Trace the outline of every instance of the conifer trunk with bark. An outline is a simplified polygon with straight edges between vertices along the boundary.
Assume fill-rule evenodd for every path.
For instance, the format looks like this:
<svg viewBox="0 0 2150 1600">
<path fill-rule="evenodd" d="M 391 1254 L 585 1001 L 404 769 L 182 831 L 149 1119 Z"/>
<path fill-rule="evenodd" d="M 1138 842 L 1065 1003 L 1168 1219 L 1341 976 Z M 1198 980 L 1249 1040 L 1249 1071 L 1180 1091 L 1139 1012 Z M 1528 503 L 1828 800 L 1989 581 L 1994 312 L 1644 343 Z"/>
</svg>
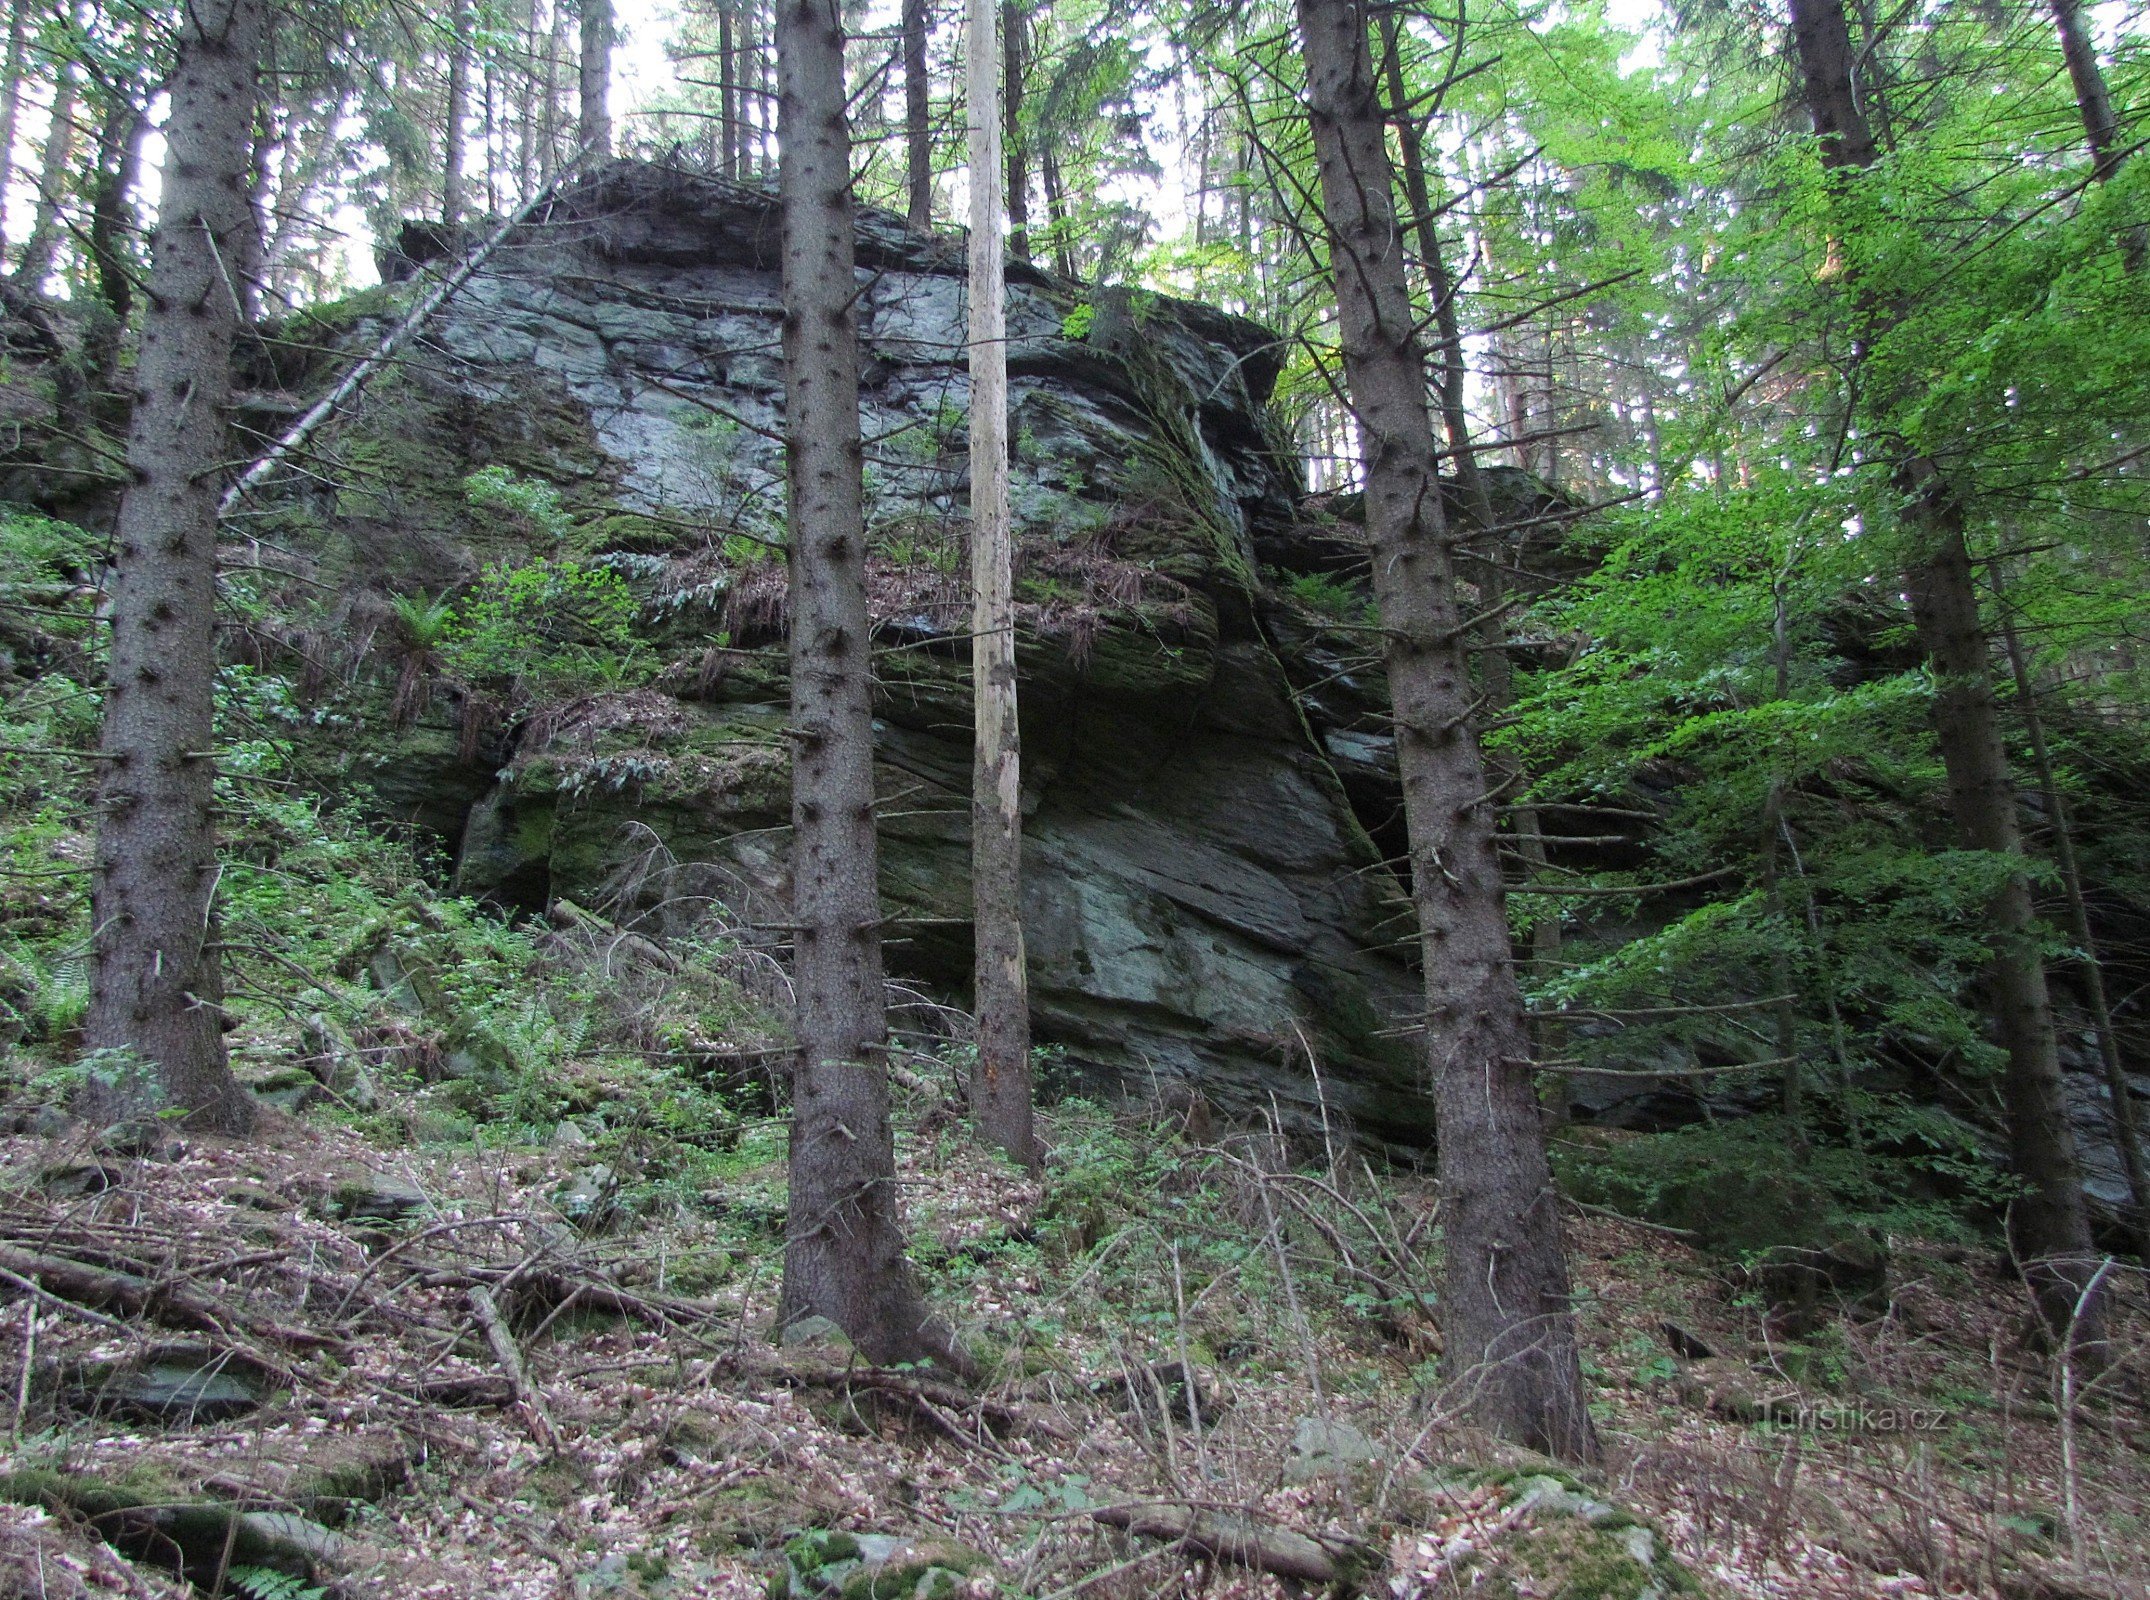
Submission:
<svg viewBox="0 0 2150 1600">
<path fill-rule="evenodd" d="M 870 637 L 866 590 L 854 229 L 842 29 L 836 0 L 779 0 L 777 8 L 790 620 L 795 1028 L 788 1220 L 779 1319 L 783 1327 L 817 1314 L 838 1323 L 868 1359 L 884 1363 L 928 1358 L 961 1365 L 949 1334 L 930 1314 L 902 1250 L 889 1106 L 874 793 Z"/>
<path fill-rule="evenodd" d="M 581 0 L 578 78 L 579 92 L 579 136 L 585 157 L 593 161 L 610 159 L 614 149 L 609 97 L 614 28 L 612 0 Z"/>
<path fill-rule="evenodd" d="M 452 228 L 461 222 L 465 206 L 465 125 L 468 117 L 469 77 L 473 22 L 469 0 L 454 0 L 450 22 L 449 60 L 443 147 L 443 223 Z"/>
<path fill-rule="evenodd" d="M 2132 1090 L 2110 1002 L 2099 944 L 2092 926 L 2069 807 L 2059 783 L 2029 665 L 2016 628 L 2007 611 L 2009 598 L 1997 572 L 1989 568 L 1989 579 L 2001 612 L 2001 635 L 2031 751 L 2068 915 L 2067 929 L 2074 944 L 2108 1092 L 2113 1135 L 2129 1191 L 2137 1258 L 2150 1267 L 2150 1172 L 2146 1172 L 2140 1129 L 2132 1101 Z"/>
<path fill-rule="evenodd" d="M 40 295 L 54 265 L 60 226 L 60 217 L 77 136 L 78 69 L 68 61 L 58 66 L 37 182 L 37 196 L 31 227 L 13 275 L 13 281 L 28 292 Z"/>
<path fill-rule="evenodd" d="M 1508 937 L 1486 767 L 1471 721 L 1473 696 L 1420 347 L 1391 187 L 1384 119 L 1368 43 L 1369 11 L 1351 0 L 1297 0 L 1307 66 L 1307 94 L 1339 313 L 1346 386 L 1364 445 L 1366 522 L 1386 647 L 1426 984 L 1425 1045 L 1434 1088 L 1444 1229 L 1444 1384 L 1470 1418 L 1509 1439 L 1571 1459 L 1593 1459 L 1598 1446 L 1582 1388 L 1563 1239 L 1532 1080 L 1528 1032 Z"/>
<path fill-rule="evenodd" d="M 2108 184 L 2116 178 L 2128 159 L 2106 80 L 2093 42 L 2083 22 L 2078 0 L 2049 0 L 2097 181 Z M 2150 225 L 2137 223 L 2123 230 L 2120 244 L 2127 271 L 2137 274 L 2150 265 Z"/>
<path fill-rule="evenodd" d="M 1003 123 L 1007 178 L 1005 200 L 1008 218 L 1007 249 L 1026 263 L 1031 257 L 1028 223 L 1029 180 L 1028 151 L 1021 125 L 1028 67 L 1027 15 L 1022 0 L 1004 0 L 1001 8 L 1004 55 L 1004 100 Z"/>
<path fill-rule="evenodd" d="M 10 7 L 4 54 L 0 54 L 0 193 L 5 193 L 12 184 L 15 170 L 14 154 L 17 137 L 26 54 L 27 28 L 31 0 L 14 0 Z"/>
<path fill-rule="evenodd" d="M 907 220 L 912 227 L 927 231 L 932 226 L 932 189 L 927 0 L 903 0 L 900 19 L 902 63 L 904 76 Z"/>
<path fill-rule="evenodd" d="M 253 1104 L 231 1075 L 223 1039 L 222 983 L 214 911 L 217 872 L 212 760 L 218 469 L 227 459 L 230 365 L 239 316 L 228 271 L 252 222 L 247 183 L 265 0 L 198 0 L 184 13 L 172 79 L 163 190 L 144 317 L 128 452 L 133 481 L 122 496 L 115 533 L 106 706 L 100 749 L 99 829 L 92 883 L 93 977 L 84 1039 L 91 1049 L 132 1050 L 154 1069 L 154 1085 L 138 1074 L 95 1076 L 84 1091 L 87 1112 L 104 1121 L 171 1107 L 197 1126 L 238 1133 L 251 1126 Z"/>
<path fill-rule="evenodd" d="M 726 179 L 736 179 L 738 174 L 739 130 L 739 103 L 732 0 L 719 0 L 718 11 L 719 34 L 718 51 L 720 99 L 719 152 L 718 170 Z"/>
<path fill-rule="evenodd" d="M 2003 1093 L 2013 1168 L 2027 1190 L 2010 1210 L 2010 1242 L 2049 1331 L 2095 1352 L 2103 1349 L 2103 1297 L 2091 1295 L 2099 1275 L 2061 1078 L 2056 1035 L 2031 886 L 1992 684 L 1989 646 L 1968 546 L 1963 502 L 1934 461 L 1909 450 L 1892 466 L 1908 548 L 1904 582 L 1916 631 L 1934 681 L 1931 718 L 1945 768 L 1956 832 L 1963 847 L 2004 856 L 2016 864 L 1988 906 L 1989 992 L 1994 1035 L 2006 1054 Z M 1841 0 L 1791 0 L 1791 33 L 1805 100 L 1827 170 L 1842 185 L 1873 166 L 1879 150 L 1858 93 L 1850 31 Z M 1857 360 L 1890 317 L 1873 288 L 1856 284 Z M 1867 409 L 1885 424 L 1896 397 L 1871 396 Z"/>
<path fill-rule="evenodd" d="M 974 989 L 978 1055 L 971 1081 L 972 1110 L 980 1132 L 1015 1162 L 1034 1173 L 1041 1162 L 1033 1125 L 1027 978 L 1020 901 L 1022 823 L 1010 516 L 999 102 L 1000 57 L 993 0 L 970 0 L 966 26 L 970 200 L 968 301 L 975 732 L 972 817 L 973 845 Z"/>
</svg>

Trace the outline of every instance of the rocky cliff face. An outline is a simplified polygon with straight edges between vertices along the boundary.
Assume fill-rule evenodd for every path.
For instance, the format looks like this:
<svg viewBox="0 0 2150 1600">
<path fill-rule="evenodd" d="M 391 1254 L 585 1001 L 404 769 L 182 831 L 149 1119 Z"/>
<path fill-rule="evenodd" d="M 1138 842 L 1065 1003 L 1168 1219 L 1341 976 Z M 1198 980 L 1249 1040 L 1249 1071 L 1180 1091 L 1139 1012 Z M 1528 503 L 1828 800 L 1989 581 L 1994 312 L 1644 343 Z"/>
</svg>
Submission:
<svg viewBox="0 0 2150 1600">
<path fill-rule="evenodd" d="M 1394 1032 L 1413 1006 L 1406 907 L 1338 776 L 1336 756 L 1379 769 L 1378 737 L 1303 617 L 1294 623 L 1257 571 L 1296 540 L 1297 462 L 1274 447 L 1265 403 L 1279 363 L 1272 335 L 1240 319 L 1152 295 L 1099 292 L 1019 272 L 1009 297 L 1028 841 L 1026 901 L 1037 1033 L 1075 1068 L 1126 1082 L 1192 1085 L 1220 1109 L 1339 1119 L 1386 1143 L 1421 1143 L 1431 1133 L 1412 1050 Z M 264 525 L 345 597 L 326 632 L 394 638 L 387 597 L 443 593 L 495 564 L 570 555 L 626 576 L 639 605 L 637 666 L 613 687 L 507 711 L 466 683 L 412 690 L 428 663 L 406 642 L 401 698 L 354 732 L 358 772 L 386 806 L 448 842 L 464 886 L 533 909 L 560 895 L 666 909 L 721 898 L 748 936 L 784 921 L 786 836 L 782 420 L 776 208 L 769 194 L 623 162 L 580 188 L 504 247 L 332 440 L 340 486 L 300 493 Z M 877 653 L 883 876 L 892 968 L 930 993 L 960 997 L 968 978 L 968 694 L 964 322 L 962 246 L 871 213 L 861 218 L 860 292 Z M 565 516 L 538 520 L 471 502 L 463 480 L 487 466 L 558 488 Z"/>
</svg>

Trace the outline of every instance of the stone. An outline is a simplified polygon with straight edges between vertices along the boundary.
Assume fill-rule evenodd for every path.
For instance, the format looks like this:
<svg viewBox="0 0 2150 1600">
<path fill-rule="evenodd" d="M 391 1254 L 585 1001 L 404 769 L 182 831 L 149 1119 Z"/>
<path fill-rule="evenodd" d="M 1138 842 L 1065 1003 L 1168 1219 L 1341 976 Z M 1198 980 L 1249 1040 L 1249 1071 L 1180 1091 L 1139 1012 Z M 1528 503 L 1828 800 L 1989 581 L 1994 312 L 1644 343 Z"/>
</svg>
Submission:
<svg viewBox="0 0 2150 1600">
<path fill-rule="evenodd" d="M 617 1212 L 618 1177 L 608 1165 L 598 1163 L 578 1170 L 553 1192 L 552 1203 L 561 1216 L 586 1231 L 597 1230 L 612 1221 Z"/>
<path fill-rule="evenodd" d="M 1352 1424 L 1338 1419 L 1311 1415 L 1301 1418 L 1295 1427 L 1284 1475 L 1286 1482 L 1304 1485 L 1325 1477 L 1355 1477 L 1380 1464 L 1386 1455 L 1374 1439 Z"/>
<path fill-rule="evenodd" d="M 78 1197 L 101 1192 L 122 1182 L 123 1175 L 117 1168 L 101 1163 L 78 1163 L 57 1164 L 46 1168 L 39 1174 L 39 1184 L 54 1197 Z"/>
<path fill-rule="evenodd" d="M 584 1150 L 590 1147 L 592 1141 L 580 1125 L 571 1119 L 563 1119 L 557 1125 L 548 1142 L 552 1149 L 564 1151 Z"/>
<path fill-rule="evenodd" d="M 256 1410 L 268 1395 L 271 1381 L 267 1372 L 248 1355 L 204 1343 L 174 1342 L 154 1346 L 118 1362 L 89 1362 L 74 1369 L 63 1386 L 64 1398 L 69 1409 L 92 1415 L 116 1414 L 161 1426 L 180 1427 L 228 1419 Z"/>
<path fill-rule="evenodd" d="M 991 1594 L 991 1560 L 976 1549 L 939 1535 L 918 1536 L 814 1530 L 798 1536 L 785 1547 L 786 1565 L 770 1592 L 794 1600 L 947 1600 L 973 1592 Z"/>
<path fill-rule="evenodd" d="M 838 1360 L 848 1360 L 854 1351 L 852 1342 L 841 1326 L 827 1316 L 814 1315 L 794 1320 L 782 1328 L 779 1341 L 786 1348 L 813 1352 Z"/>
<path fill-rule="evenodd" d="M 1297 1130 L 1347 1122 L 1372 1142 L 1421 1148 L 1432 1133 L 1420 1062 L 1396 1026 L 1424 1002 L 1396 932 L 1409 913 L 1323 740 L 1295 688 L 1331 675 L 1264 626 L 1259 549 L 1297 524 L 1299 464 L 1271 445 L 1275 336 L 1248 321 L 1165 296 L 1068 285 L 1015 265 L 1009 307 L 1026 757 L 1026 886 L 1037 1037 L 1060 1046 L 1070 1086 L 1200 1095 L 1224 1117 L 1281 1114 Z M 633 857 L 660 848 L 757 919 L 786 895 L 789 760 L 781 576 L 676 531 L 717 520 L 769 538 L 781 533 L 781 424 L 780 279 L 769 197 L 625 161 L 564 192 L 551 220 L 491 257 L 428 332 L 460 358 L 418 384 L 380 388 L 344 431 L 349 459 L 403 485 L 392 527 L 367 495 L 344 499 L 313 549 L 324 581 L 430 593 L 489 564 L 561 553 L 495 519 L 473 519 L 458 486 L 476 466 L 499 465 L 561 485 L 575 503 L 575 555 L 629 556 L 650 653 L 681 652 L 647 689 L 469 732 L 450 694 L 402 725 L 373 720 L 352 763 L 384 811 L 458 849 L 458 888 L 528 912 L 619 880 Z M 877 783 L 907 797 L 880 825 L 892 973 L 936 993 L 969 987 L 969 690 L 961 587 L 922 552 L 953 549 L 961 508 L 963 252 L 860 207 L 865 428 L 878 438 L 868 506 L 878 548 L 913 547 L 902 568 L 877 560 L 874 588 L 888 648 L 877 654 Z M 394 939 L 369 955 L 374 987 L 443 1036 L 459 1106 L 480 1115 L 499 1071 L 451 1014 L 419 946 Z M 1367 790 L 1365 816 L 1388 817 L 1395 796 Z M 1096 312 L 1087 337 L 1066 336 L 1078 304 Z M 657 714 L 612 716 L 629 699 L 657 703 Z M 722 632 L 722 671 L 708 670 L 709 639 Z"/>
<path fill-rule="evenodd" d="M 431 1201 L 421 1189 L 406 1181 L 379 1175 L 367 1174 L 340 1181 L 331 1193 L 331 1206 L 335 1214 L 347 1220 L 374 1220 L 395 1223 L 405 1222 L 433 1210 Z"/>
</svg>

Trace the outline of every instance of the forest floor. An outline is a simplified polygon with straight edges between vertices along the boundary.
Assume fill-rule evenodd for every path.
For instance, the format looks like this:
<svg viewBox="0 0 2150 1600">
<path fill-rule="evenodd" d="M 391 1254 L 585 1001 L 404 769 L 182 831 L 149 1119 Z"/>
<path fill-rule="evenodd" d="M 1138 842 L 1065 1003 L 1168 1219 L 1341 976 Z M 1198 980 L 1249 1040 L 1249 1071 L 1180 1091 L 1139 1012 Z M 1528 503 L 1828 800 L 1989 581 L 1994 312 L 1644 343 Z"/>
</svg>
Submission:
<svg viewBox="0 0 2150 1600">
<path fill-rule="evenodd" d="M 2150 1485 L 2139 1364 L 2146 1319 L 2139 1285 L 2123 1285 L 2122 1368 L 2059 1420 L 2055 1374 L 2001 1265 L 1970 1250 L 1894 1240 L 1883 1288 L 1786 1339 L 1743 1273 L 1662 1229 L 1596 1213 L 1571 1219 L 1585 1346 L 1606 1461 L 1576 1476 L 1468 1433 L 1420 1398 L 1440 1343 L 1425 1290 L 1435 1204 L 1424 1179 L 1282 1148 L 1261 1134 L 1198 1141 L 1169 1117 L 1068 1102 L 1045 1117 L 1055 1154 L 1041 1185 L 981 1152 L 924 1081 L 905 1093 L 901 1161 L 915 1248 L 930 1290 L 989 1368 L 972 1390 L 931 1372 L 865 1369 L 836 1336 L 772 1345 L 783 1208 L 781 1128 L 748 1126 L 707 1194 L 636 1213 L 573 1129 L 539 1145 L 399 1141 L 395 1115 L 273 1114 L 252 1141 L 175 1136 L 147 1155 L 110 1152 L 48 1110 L 0 1145 L 1 1595 L 701 1596 L 1018 1594 L 1051 1598 L 1298 1592 L 1326 1561 L 1339 1588 L 1386 1596 L 2122 1596 L 2150 1594 Z"/>
</svg>

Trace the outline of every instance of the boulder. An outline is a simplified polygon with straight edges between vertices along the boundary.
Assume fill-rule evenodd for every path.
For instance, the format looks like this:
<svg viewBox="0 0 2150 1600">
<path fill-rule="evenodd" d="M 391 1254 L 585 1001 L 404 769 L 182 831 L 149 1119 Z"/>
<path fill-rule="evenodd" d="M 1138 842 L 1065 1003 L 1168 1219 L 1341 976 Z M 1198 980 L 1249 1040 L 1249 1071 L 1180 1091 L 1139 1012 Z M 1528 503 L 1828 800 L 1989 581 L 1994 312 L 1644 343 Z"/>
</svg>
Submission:
<svg viewBox="0 0 2150 1600">
<path fill-rule="evenodd" d="M 1065 1086 L 1199 1093 L 1223 1112 L 1352 1125 L 1375 1141 L 1420 1147 L 1432 1131 L 1419 1061 L 1398 1027 L 1420 1001 L 1400 935 L 1409 913 L 1300 694 L 1324 672 L 1268 626 L 1260 553 L 1293 526 L 1302 483 L 1267 406 L 1280 348 L 1268 329 L 1163 295 L 1081 286 L 1015 267 L 1008 301 L 1032 991 L 1038 1040 L 1057 1046 Z M 782 565 L 754 541 L 783 539 L 779 287 L 774 196 L 626 161 L 601 168 L 486 265 L 429 330 L 444 361 L 381 378 L 339 432 L 342 456 L 397 487 L 392 508 L 354 488 L 295 532 L 326 582 L 387 593 L 446 593 L 490 564 L 566 554 L 622 572 L 640 600 L 646 654 L 667 664 L 646 683 L 502 721 L 446 682 L 414 716 L 376 715 L 340 753 L 386 809 L 457 849 L 460 886 L 529 912 L 632 878 L 658 917 L 719 893 L 744 925 L 785 921 L 789 795 Z M 859 212 L 864 431 L 876 440 L 869 469 L 884 897 L 895 973 L 961 1000 L 969 987 L 969 622 L 958 571 L 967 508 L 962 250 L 865 207 Z M 490 465 L 555 485 L 573 524 L 567 546 L 467 503 L 462 478 Z M 412 1014 L 441 1021 L 422 959 L 391 948 L 373 978 Z"/>
</svg>

